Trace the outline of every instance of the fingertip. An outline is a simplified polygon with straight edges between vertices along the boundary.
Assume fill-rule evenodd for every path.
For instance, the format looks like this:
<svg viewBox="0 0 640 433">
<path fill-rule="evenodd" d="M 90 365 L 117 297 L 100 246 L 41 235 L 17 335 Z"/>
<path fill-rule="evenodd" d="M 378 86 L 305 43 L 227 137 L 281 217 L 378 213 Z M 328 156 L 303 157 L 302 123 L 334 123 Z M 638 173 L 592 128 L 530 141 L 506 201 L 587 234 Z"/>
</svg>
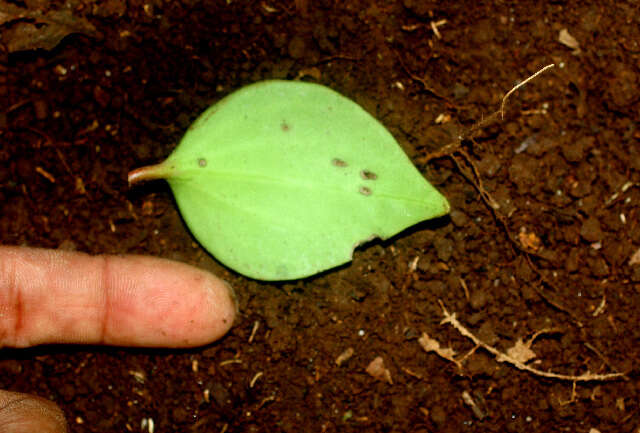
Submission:
<svg viewBox="0 0 640 433">
<path fill-rule="evenodd" d="M 234 320 L 235 322 L 235 318 L 239 312 L 239 304 L 237 296 L 235 290 L 231 284 L 225 280 L 221 279 L 222 282 L 225 286 L 228 292 L 228 295 L 232 304 L 234 312 Z"/>
<path fill-rule="evenodd" d="M 61 409 L 52 402 L 32 395 L 0 390 L 0 431 L 4 433 L 24 433 L 29 432 L 52 433 L 64 433 L 68 432 L 68 425 Z"/>
<path fill-rule="evenodd" d="M 208 291 L 209 295 L 208 318 L 205 322 L 208 326 L 203 327 L 201 334 L 202 340 L 194 346 L 208 344 L 219 339 L 229 331 L 233 325 L 238 312 L 237 298 L 234 290 L 230 284 L 226 281 L 221 279 L 216 276 L 205 271 L 200 271 L 206 274 L 206 280 L 203 284 L 204 290 Z M 203 311 L 207 311 L 206 307 Z"/>
<path fill-rule="evenodd" d="M 236 316 L 237 309 L 234 292 L 228 284 L 213 274 L 198 268 L 181 263 L 159 258 L 136 256 L 112 257 L 113 262 L 109 267 L 114 276 L 109 285 L 114 295 L 110 302 L 104 342 L 108 344 L 153 347 L 194 347 L 208 344 L 222 337 L 232 326 Z M 120 272 L 127 278 L 117 277 Z"/>
</svg>

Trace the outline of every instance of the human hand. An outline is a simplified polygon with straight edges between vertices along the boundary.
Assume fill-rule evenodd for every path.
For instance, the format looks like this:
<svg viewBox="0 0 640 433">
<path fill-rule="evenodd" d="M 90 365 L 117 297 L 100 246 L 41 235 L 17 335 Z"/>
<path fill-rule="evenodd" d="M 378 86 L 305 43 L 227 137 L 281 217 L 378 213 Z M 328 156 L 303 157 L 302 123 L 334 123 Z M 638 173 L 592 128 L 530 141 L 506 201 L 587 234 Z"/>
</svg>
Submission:
<svg viewBox="0 0 640 433">
<path fill-rule="evenodd" d="M 236 304 L 232 290 L 221 280 L 208 272 L 183 264 L 163 259 L 140 256 L 91 256 L 81 253 L 19 247 L 0 246 L 0 346 L 25 347 L 48 343 L 75 343 L 174 348 L 200 346 L 219 339 L 229 330 L 235 318 Z M 30 395 L 0 390 L 0 431 L 6 433 L 24 433 L 28 432 L 63 433 L 69 431 L 61 410 L 52 402 Z"/>
</svg>

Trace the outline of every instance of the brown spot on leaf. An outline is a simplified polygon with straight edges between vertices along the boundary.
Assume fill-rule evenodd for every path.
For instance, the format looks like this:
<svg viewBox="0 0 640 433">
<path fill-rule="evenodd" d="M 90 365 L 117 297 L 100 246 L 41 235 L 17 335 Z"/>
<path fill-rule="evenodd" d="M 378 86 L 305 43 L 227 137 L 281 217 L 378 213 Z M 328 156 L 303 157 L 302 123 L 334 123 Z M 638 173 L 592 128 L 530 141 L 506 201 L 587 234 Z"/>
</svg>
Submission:
<svg viewBox="0 0 640 433">
<path fill-rule="evenodd" d="M 377 178 L 377 174 L 375 174 L 375 173 L 365 169 L 360 172 L 361 177 L 365 180 L 376 180 Z"/>
<path fill-rule="evenodd" d="M 333 165 L 337 167 L 347 167 L 348 165 L 348 163 L 338 158 L 335 158 L 331 160 L 332 165 Z"/>
<path fill-rule="evenodd" d="M 363 186 L 362 185 L 359 189 L 360 194 L 367 196 L 371 195 L 372 194 L 372 190 L 370 188 Z"/>
</svg>

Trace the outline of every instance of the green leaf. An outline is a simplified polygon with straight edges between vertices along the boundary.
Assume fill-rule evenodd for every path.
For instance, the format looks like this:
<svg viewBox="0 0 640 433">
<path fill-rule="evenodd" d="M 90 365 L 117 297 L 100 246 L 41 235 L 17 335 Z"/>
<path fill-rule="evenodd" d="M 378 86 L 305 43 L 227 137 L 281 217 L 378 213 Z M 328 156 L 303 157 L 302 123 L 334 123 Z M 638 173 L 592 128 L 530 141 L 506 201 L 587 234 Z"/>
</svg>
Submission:
<svg viewBox="0 0 640 433">
<path fill-rule="evenodd" d="M 377 121 L 354 102 L 323 86 L 304 82 L 266 81 L 244 87 L 207 109 L 191 126 L 174 152 L 161 164 L 135 170 L 128 175 L 131 183 L 144 179 L 167 178 L 183 217 L 193 234 L 206 249 L 224 264 L 242 274 L 259 280 L 286 280 L 303 278 L 348 262 L 357 246 L 376 237 L 386 239 L 421 221 L 444 215 L 450 210 L 447 200 L 423 178 L 388 131 Z"/>
</svg>

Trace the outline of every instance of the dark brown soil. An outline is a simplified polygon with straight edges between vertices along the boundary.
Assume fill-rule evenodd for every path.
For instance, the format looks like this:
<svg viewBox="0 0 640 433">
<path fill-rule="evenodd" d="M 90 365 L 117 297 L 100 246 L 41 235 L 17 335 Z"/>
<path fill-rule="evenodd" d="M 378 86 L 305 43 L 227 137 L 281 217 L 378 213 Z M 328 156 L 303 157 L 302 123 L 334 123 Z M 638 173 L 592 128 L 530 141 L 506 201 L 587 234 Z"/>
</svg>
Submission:
<svg viewBox="0 0 640 433">
<path fill-rule="evenodd" d="M 239 295 L 241 316 L 229 335 L 211 346 L 185 351 L 140 350 L 69 346 L 1 351 L 0 388 L 39 394 L 60 404 L 76 432 L 148 431 L 151 418 L 157 432 L 519 431 L 636 432 L 640 426 L 640 327 L 640 265 L 629 265 L 630 256 L 640 247 L 640 130 L 640 14 L 634 1 L 562 2 L 326 1 L 282 0 L 254 1 L 75 0 L 73 15 L 84 18 L 97 29 L 67 36 L 52 50 L 8 52 L 6 35 L 0 61 L 0 237 L 1 243 L 81 250 L 92 253 L 142 253 L 184 261 L 212 271 L 231 282 Z M 419 225 L 386 242 L 359 249 L 352 264 L 304 281 L 270 284 L 249 280 L 221 266 L 197 245 L 183 224 L 166 183 L 156 182 L 129 190 L 125 176 L 130 169 L 166 158 L 192 120 L 210 104 L 243 85 L 268 78 L 301 79 L 320 82 L 357 101 L 387 126 L 425 175 L 451 201 L 451 216 Z M 480 348 L 458 366 L 422 349 L 417 340 L 423 332 L 463 355 L 474 345 L 442 320 L 440 301 L 484 341 L 503 351 L 543 329 L 555 329 L 534 341 L 534 368 L 566 374 L 625 372 L 628 379 L 584 383 L 542 378 L 500 362 Z M 462 145 L 466 153 L 426 161 L 424 156 L 450 142 L 459 132 L 499 108 L 502 95 L 521 80 L 550 62 L 557 66 L 522 88 L 509 99 L 505 121 L 485 129 L 474 141 Z M 482 185 L 500 207 L 493 212 L 468 177 L 469 160 L 476 164 Z M 366 367 L 381 356 L 393 383 L 369 376 Z M 60 9 L 64 2 L 23 1 L 15 6 Z M 579 52 L 557 41 L 564 28 L 579 42 Z M 479 407 L 477 414 L 461 398 L 466 390 Z M 350 347 L 354 356 L 337 366 L 335 359 Z M 435 34 L 431 24 L 445 19 Z"/>
</svg>

